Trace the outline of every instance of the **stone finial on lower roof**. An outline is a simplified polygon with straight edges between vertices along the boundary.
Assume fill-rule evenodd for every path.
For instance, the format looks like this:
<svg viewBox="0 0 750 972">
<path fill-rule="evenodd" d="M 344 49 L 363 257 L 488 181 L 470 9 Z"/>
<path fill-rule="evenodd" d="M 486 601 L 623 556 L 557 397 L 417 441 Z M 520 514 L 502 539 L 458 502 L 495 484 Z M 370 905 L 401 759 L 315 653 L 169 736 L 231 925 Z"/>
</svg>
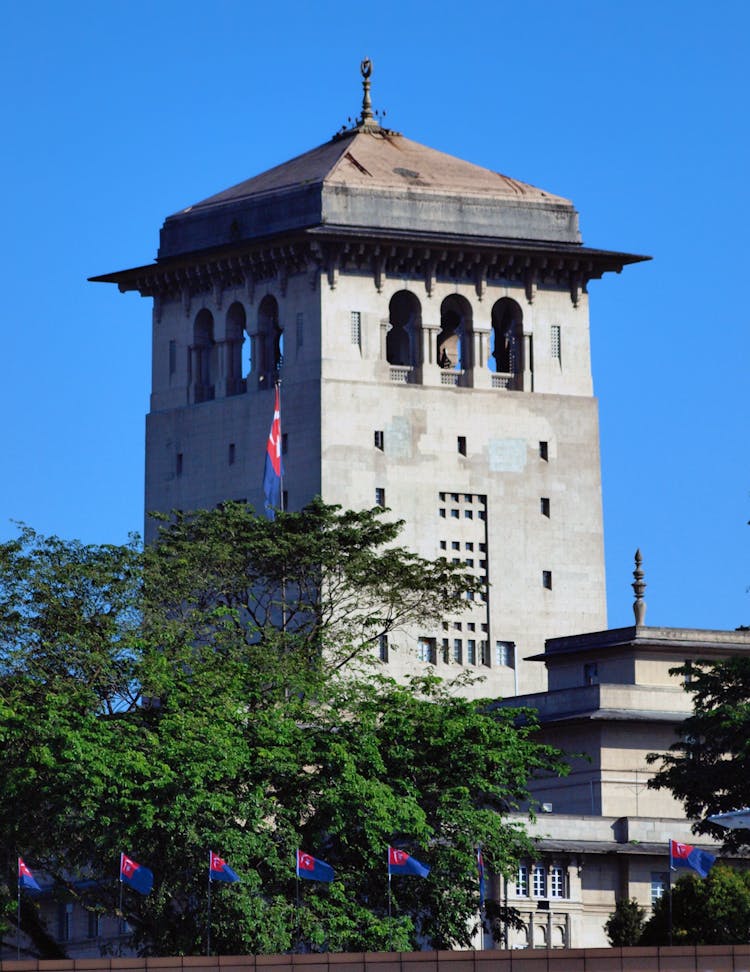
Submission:
<svg viewBox="0 0 750 972">
<path fill-rule="evenodd" d="M 644 580 L 644 572 L 641 568 L 642 560 L 642 555 L 640 549 L 637 549 L 635 553 L 635 568 L 633 575 L 635 579 L 632 585 L 635 595 L 635 600 L 633 604 L 633 608 L 636 626 L 643 626 L 645 621 L 646 608 L 647 606 L 643 596 L 647 585 Z"/>
</svg>

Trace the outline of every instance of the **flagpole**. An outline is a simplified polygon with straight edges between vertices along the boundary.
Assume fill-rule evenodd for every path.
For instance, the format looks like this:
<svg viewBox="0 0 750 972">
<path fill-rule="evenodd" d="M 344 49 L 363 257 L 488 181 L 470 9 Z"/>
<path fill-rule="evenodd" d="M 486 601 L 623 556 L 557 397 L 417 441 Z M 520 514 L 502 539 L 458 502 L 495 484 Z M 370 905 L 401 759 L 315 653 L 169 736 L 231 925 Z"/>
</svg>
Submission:
<svg viewBox="0 0 750 972">
<path fill-rule="evenodd" d="M 392 951 L 392 910 L 391 887 L 390 851 L 390 847 L 387 848 L 387 870 L 388 892 L 388 923 L 389 951 Z"/>
<path fill-rule="evenodd" d="M 208 887 L 207 926 L 207 934 L 206 955 L 210 957 L 211 939 L 211 852 L 209 849 Z"/>
<path fill-rule="evenodd" d="M 119 910 L 120 914 L 119 923 L 119 931 L 122 933 L 124 921 L 123 908 L 123 883 L 122 879 L 123 861 L 124 854 L 122 851 L 120 856 L 119 879 Z"/>
<path fill-rule="evenodd" d="M 673 946 L 673 920 L 672 897 L 672 841 L 670 838 L 669 845 L 669 860 L 668 883 L 668 942 L 669 946 Z"/>
<path fill-rule="evenodd" d="M 21 916 L 21 878 L 20 857 L 17 862 L 17 960 L 20 960 L 20 938 Z"/>
<path fill-rule="evenodd" d="M 276 383 L 276 389 L 278 393 L 279 411 L 279 433 L 280 439 L 279 448 L 281 457 L 283 453 L 283 426 L 281 420 L 281 378 L 277 376 Z M 284 469 L 283 458 L 281 458 L 280 465 L 280 510 L 286 513 L 284 499 Z"/>
</svg>

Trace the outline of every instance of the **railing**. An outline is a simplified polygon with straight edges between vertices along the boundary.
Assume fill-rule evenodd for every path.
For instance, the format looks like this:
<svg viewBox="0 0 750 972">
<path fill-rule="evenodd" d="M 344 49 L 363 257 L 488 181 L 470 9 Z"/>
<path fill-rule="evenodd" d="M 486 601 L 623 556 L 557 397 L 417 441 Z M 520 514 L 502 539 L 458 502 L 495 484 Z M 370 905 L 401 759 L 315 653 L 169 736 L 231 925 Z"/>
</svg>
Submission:
<svg viewBox="0 0 750 972">
<path fill-rule="evenodd" d="M 412 368 L 409 366 L 392 366 L 390 368 L 390 381 L 398 383 L 409 383 L 411 379 Z"/>
<path fill-rule="evenodd" d="M 492 373 L 491 378 L 491 388 L 513 389 L 515 386 L 515 374 L 511 373 Z"/>
<path fill-rule="evenodd" d="M 441 373 L 441 385 L 452 386 L 457 386 L 461 384 L 461 380 L 464 374 L 464 370 L 443 370 Z"/>
</svg>

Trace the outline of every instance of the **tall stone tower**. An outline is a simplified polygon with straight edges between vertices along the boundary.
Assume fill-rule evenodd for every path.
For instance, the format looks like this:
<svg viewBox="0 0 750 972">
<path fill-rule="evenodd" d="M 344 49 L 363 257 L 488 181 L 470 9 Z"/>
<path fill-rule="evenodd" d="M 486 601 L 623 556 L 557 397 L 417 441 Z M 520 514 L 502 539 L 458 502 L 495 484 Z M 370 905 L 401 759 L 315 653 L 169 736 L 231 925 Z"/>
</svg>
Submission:
<svg viewBox="0 0 750 972">
<path fill-rule="evenodd" d="M 423 556 L 461 560 L 489 583 L 487 596 L 477 596 L 462 616 L 441 618 L 430 630 L 407 632 L 379 650 L 395 675 L 431 663 L 444 675 L 468 668 L 487 677 L 475 693 L 504 696 L 544 689 L 544 667 L 522 660 L 543 650 L 545 638 L 606 627 L 605 588 L 597 405 L 591 385 L 587 281 L 643 258 L 583 247 L 573 204 L 560 197 L 413 142 L 377 123 L 370 104 L 370 61 L 362 63 L 364 97 L 358 122 L 315 149 L 166 218 L 156 263 L 94 278 L 154 298 L 152 392 L 146 444 L 146 510 L 207 508 L 227 499 L 242 499 L 262 510 L 262 471 L 276 379 L 281 381 L 286 507 L 297 510 L 316 494 L 347 507 L 387 506 L 406 523 L 402 542 Z"/>
</svg>

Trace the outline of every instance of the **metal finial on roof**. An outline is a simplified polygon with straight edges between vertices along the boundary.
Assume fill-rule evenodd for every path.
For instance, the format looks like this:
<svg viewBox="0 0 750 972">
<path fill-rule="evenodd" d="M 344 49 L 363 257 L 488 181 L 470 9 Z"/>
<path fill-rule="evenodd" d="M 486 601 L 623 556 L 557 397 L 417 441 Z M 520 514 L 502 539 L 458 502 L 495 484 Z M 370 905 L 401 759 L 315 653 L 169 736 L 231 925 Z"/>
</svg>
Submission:
<svg viewBox="0 0 750 972">
<path fill-rule="evenodd" d="M 644 572 L 641 567 L 642 563 L 642 555 L 640 549 L 637 549 L 635 555 L 635 568 L 633 575 L 635 579 L 632 585 L 635 595 L 635 600 L 633 604 L 636 626 L 643 626 L 645 621 L 646 605 L 643 595 L 647 586 L 644 580 Z"/>
<path fill-rule="evenodd" d="M 372 71 L 372 61 L 366 57 L 361 61 L 360 68 L 363 80 L 362 82 L 363 90 L 362 111 L 360 119 L 360 124 L 365 124 L 373 121 L 373 116 L 370 92 L 370 78 Z"/>
</svg>

